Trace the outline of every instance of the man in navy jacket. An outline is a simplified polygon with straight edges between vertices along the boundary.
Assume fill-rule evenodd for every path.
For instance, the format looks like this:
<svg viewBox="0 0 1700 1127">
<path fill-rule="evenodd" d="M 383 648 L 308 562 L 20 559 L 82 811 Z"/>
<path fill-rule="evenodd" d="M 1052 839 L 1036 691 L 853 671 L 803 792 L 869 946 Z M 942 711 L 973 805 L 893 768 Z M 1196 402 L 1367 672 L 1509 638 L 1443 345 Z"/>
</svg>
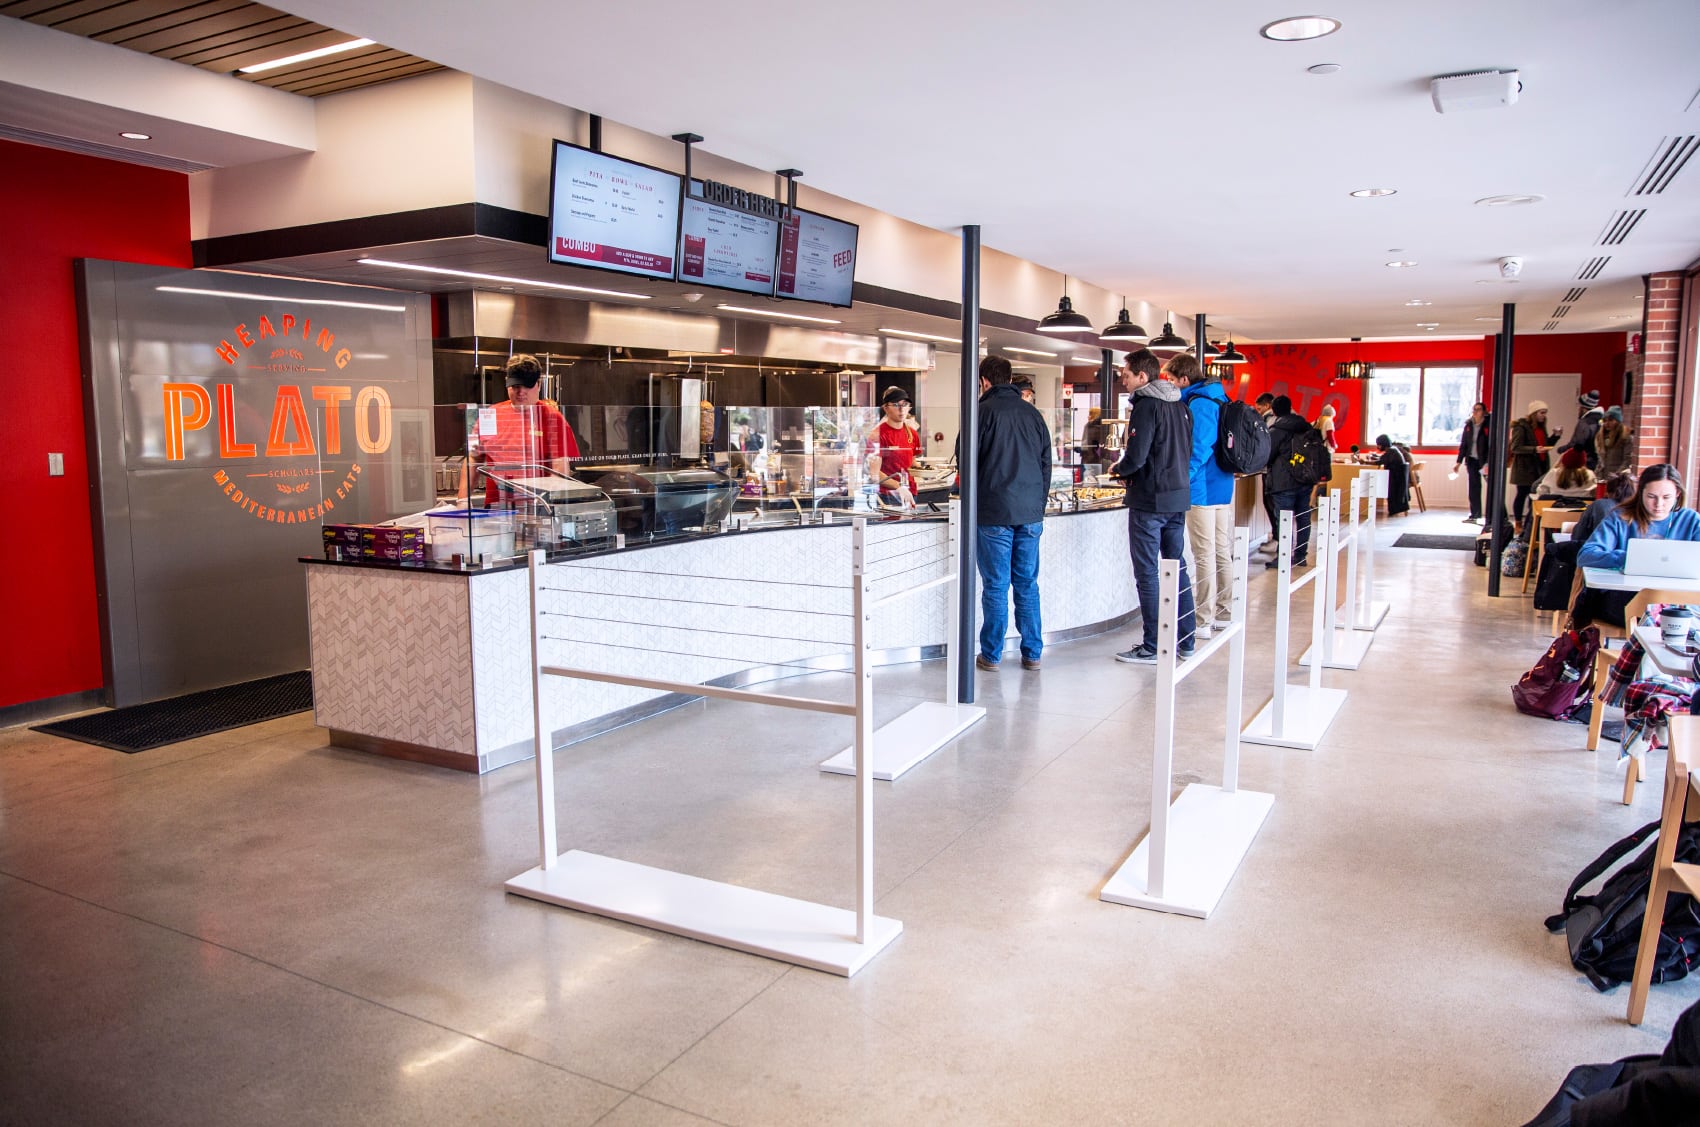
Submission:
<svg viewBox="0 0 1700 1127">
<path fill-rule="evenodd" d="M 997 670 L 1007 635 L 1010 592 L 1013 588 L 1016 625 L 1021 638 L 1021 657 L 1024 670 L 1039 670 L 1043 645 L 1038 584 L 1039 543 L 1052 466 L 1050 435 L 1040 411 L 1025 401 L 1013 382 L 1010 362 L 1002 357 L 988 356 L 980 363 L 981 396 L 978 408 L 977 451 L 976 555 L 981 584 L 982 623 L 976 665 L 981 670 Z"/>
<path fill-rule="evenodd" d="M 1161 364 L 1147 348 L 1131 353 L 1119 374 L 1122 389 L 1132 395 L 1125 454 L 1110 473 L 1126 483 L 1130 550 L 1143 621 L 1143 640 L 1131 649 L 1114 655 L 1121 662 L 1154 664 L 1156 660 L 1160 559 L 1173 559 L 1181 562 L 1177 656 L 1184 658 L 1193 653 L 1195 622 L 1193 593 L 1183 558 L 1186 515 L 1190 505 L 1189 463 L 1192 447 L 1192 419 L 1175 384 L 1160 379 Z"/>
</svg>

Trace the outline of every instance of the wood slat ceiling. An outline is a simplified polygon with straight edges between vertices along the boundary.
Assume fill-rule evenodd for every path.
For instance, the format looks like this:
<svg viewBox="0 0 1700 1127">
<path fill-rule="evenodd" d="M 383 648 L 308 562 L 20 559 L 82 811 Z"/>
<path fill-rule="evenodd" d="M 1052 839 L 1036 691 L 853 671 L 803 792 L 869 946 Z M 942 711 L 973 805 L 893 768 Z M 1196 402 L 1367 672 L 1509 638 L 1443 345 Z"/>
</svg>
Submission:
<svg viewBox="0 0 1700 1127">
<path fill-rule="evenodd" d="M 348 41 L 355 36 L 259 4 L 229 0 L 0 0 L 0 14 L 227 75 L 245 66 Z M 348 52 L 238 78 L 305 96 L 328 94 L 442 69 L 440 65 L 376 44 Z"/>
</svg>

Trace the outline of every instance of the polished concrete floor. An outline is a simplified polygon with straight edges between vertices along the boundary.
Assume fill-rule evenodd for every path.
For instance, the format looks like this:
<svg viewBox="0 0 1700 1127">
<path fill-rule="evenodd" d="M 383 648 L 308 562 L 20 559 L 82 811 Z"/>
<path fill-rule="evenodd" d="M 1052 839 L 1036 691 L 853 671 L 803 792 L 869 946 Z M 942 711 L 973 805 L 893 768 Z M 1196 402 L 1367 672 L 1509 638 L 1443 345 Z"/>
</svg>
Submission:
<svg viewBox="0 0 1700 1127">
<path fill-rule="evenodd" d="M 537 863 L 533 774 L 528 763 L 479 778 L 332 749 L 307 714 L 131 756 L 16 729 L 0 731 L 0 1121 L 9 1124 L 531 1123 L 572 1124 L 1517 1124 L 1534 1114 L 1572 1064 L 1657 1050 L 1700 980 L 1655 987 L 1644 1027 L 1624 1024 L 1625 990 L 1596 994 L 1541 925 L 1575 872 L 1607 843 L 1655 816 L 1662 763 L 1625 808 L 1613 750 L 1585 751 L 1585 729 L 1517 715 L 1507 689 L 1545 648 L 1548 622 L 1520 598 L 1487 599 L 1483 575 L 1461 551 L 1387 549 L 1378 555 L 1378 592 L 1394 606 L 1361 670 L 1326 675 L 1350 696 L 1319 752 L 1243 746 L 1242 785 L 1274 794 L 1274 809 L 1217 912 L 1208 922 L 1107 904 L 1095 894 L 1147 829 L 1155 671 L 1111 661 L 1124 633 L 1051 648 L 1040 671 L 977 675 L 987 721 L 876 796 L 876 910 L 905 924 L 899 940 L 850 981 L 510 896 L 501 883 Z M 847 737 L 843 719 L 714 702 L 691 706 L 556 754 L 561 844 L 848 907 L 852 897 L 852 780 L 815 770 Z M 1225 675 L 1220 664 L 1183 684 L 1175 782 L 1219 779 Z M 1274 577 L 1252 576 L 1246 715 L 1270 693 Z M 940 665 L 886 669 L 875 680 L 882 719 L 943 683 Z M 1428 513 L 1382 529 L 1383 546 L 1405 531 L 1465 532 L 1455 513 Z M 843 676 L 791 682 L 790 691 L 848 694 Z"/>
</svg>

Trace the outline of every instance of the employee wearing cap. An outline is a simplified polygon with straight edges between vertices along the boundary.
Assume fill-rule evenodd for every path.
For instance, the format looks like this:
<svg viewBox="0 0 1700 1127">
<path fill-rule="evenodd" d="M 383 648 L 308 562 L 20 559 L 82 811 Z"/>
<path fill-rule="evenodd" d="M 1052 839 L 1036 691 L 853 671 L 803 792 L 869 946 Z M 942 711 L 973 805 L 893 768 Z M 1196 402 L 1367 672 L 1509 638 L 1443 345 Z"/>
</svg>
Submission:
<svg viewBox="0 0 1700 1127">
<path fill-rule="evenodd" d="M 542 466 L 566 475 L 570 468 L 570 460 L 579 456 L 575 434 L 555 404 L 541 400 L 539 387 L 543 366 L 530 354 L 516 354 L 507 362 L 505 373 L 508 401 L 492 408 L 496 422 L 494 433 L 487 433 L 483 424 L 476 428 L 469 444 L 472 461 L 484 467 L 486 504 L 497 504 L 504 491 L 499 479 L 538 476 Z M 460 492 L 466 496 L 464 476 Z"/>
<path fill-rule="evenodd" d="M 867 462 L 869 475 L 875 482 L 883 501 L 912 504 L 915 484 L 911 469 L 920 447 L 918 423 L 910 414 L 911 402 L 909 394 L 903 388 L 894 385 L 887 388 L 881 398 L 883 417 L 868 442 Z"/>
</svg>

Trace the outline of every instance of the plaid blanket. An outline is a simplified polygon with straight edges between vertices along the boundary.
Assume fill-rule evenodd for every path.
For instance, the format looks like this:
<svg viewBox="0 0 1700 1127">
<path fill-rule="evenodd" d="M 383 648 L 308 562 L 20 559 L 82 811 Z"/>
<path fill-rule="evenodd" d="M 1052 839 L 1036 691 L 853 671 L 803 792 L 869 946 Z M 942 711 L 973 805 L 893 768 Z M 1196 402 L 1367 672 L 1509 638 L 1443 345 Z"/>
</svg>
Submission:
<svg viewBox="0 0 1700 1127">
<path fill-rule="evenodd" d="M 1665 746 L 1666 719 L 1670 713 L 1687 709 L 1697 686 L 1693 681 L 1656 674 L 1646 677 L 1640 676 L 1645 647 L 1632 636 L 1619 657 L 1608 672 L 1601 696 L 1602 703 L 1623 707 L 1625 717 L 1625 735 L 1622 745 L 1626 755 L 1638 739 L 1646 740 L 1653 749 Z"/>
</svg>

